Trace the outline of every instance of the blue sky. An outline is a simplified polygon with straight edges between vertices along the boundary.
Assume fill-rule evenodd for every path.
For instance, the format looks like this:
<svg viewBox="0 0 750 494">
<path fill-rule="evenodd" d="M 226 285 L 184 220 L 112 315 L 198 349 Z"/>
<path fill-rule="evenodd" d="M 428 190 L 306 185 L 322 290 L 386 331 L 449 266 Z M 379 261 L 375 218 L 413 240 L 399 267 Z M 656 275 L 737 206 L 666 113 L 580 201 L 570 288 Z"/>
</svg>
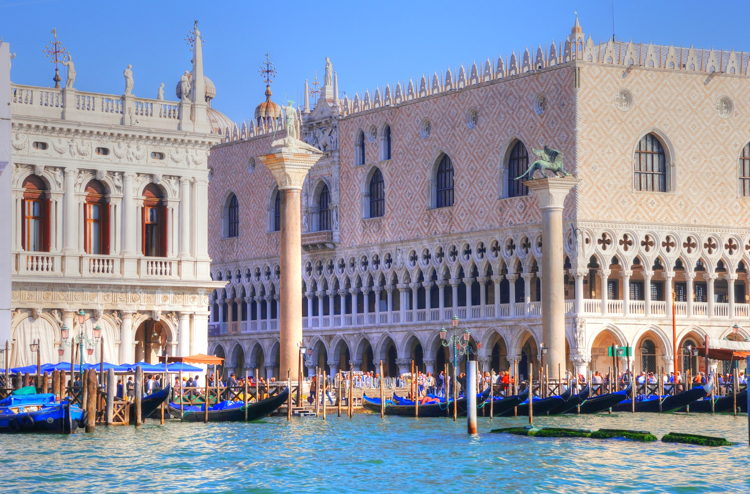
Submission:
<svg viewBox="0 0 750 494">
<path fill-rule="evenodd" d="M 184 38 L 197 18 L 205 39 L 205 69 L 218 88 L 214 106 L 237 122 L 251 118 L 255 106 L 263 99 L 264 86 L 257 70 L 268 50 L 279 72 L 273 87 L 275 100 L 281 103 L 291 99 L 301 104 L 304 80 L 323 75 L 324 57 L 330 56 L 340 79 L 340 92 L 351 95 L 413 78 L 416 83 L 421 74 L 443 73 L 450 66 L 455 76 L 459 65 L 507 56 L 541 44 L 546 52 L 552 39 L 559 42 L 567 36 L 577 10 L 585 32 L 599 42 L 612 36 L 612 12 L 614 7 L 615 35 L 619 40 L 750 51 L 746 22 L 750 15 L 750 1 L 648 1 L 636 0 L 496 2 L 414 1 L 409 2 L 241 1 L 180 1 L 130 0 L 118 2 L 71 0 L 0 0 L 0 39 L 10 42 L 14 58 L 12 80 L 20 84 L 51 85 L 52 67 L 41 51 L 50 40 L 52 26 L 74 57 L 78 74 L 76 87 L 81 90 L 120 94 L 123 90 L 122 70 L 129 63 L 134 65 L 135 95 L 154 98 L 160 81 L 167 84 L 166 98 L 174 98 L 174 86 L 192 58 Z"/>
</svg>

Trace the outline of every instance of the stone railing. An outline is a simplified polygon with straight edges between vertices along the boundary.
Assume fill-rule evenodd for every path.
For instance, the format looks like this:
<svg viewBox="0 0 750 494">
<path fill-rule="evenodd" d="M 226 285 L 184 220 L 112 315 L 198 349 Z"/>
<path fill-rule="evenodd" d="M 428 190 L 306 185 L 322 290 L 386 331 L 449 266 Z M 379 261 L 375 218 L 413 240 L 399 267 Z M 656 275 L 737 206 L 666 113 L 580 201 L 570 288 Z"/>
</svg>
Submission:
<svg viewBox="0 0 750 494">
<path fill-rule="evenodd" d="M 189 118 L 189 104 L 121 95 L 111 95 L 78 91 L 72 88 L 56 89 L 13 84 L 11 88 L 11 103 L 13 115 L 79 121 L 109 125 L 123 125 L 174 130 L 180 130 L 182 121 Z M 181 110 L 184 105 L 185 111 Z"/>
<path fill-rule="evenodd" d="M 56 254 L 37 252 L 25 252 L 16 255 L 15 269 L 18 274 L 34 274 L 53 275 L 62 276 L 61 256 Z"/>
<path fill-rule="evenodd" d="M 81 257 L 81 272 L 83 276 L 100 277 L 108 277 L 119 276 L 121 275 L 120 264 L 120 259 L 116 257 L 87 255 Z"/>
</svg>

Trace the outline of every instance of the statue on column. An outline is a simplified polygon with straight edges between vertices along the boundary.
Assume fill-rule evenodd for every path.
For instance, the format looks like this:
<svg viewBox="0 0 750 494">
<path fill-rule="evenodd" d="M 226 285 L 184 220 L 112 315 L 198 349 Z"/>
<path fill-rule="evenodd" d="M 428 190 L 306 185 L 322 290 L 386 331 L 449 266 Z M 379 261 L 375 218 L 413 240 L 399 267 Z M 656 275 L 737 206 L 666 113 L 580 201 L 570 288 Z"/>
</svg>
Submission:
<svg viewBox="0 0 750 494">
<path fill-rule="evenodd" d="M 327 86 L 331 86 L 333 83 L 333 73 L 332 64 L 330 58 L 326 56 L 325 62 L 324 85 Z"/>
<path fill-rule="evenodd" d="M 77 73 L 76 72 L 75 66 L 73 61 L 71 55 L 68 55 L 66 61 L 61 63 L 66 66 L 67 70 L 67 78 L 65 86 L 66 90 L 68 88 L 72 89 L 74 85 Z"/>
<path fill-rule="evenodd" d="M 558 176 L 563 177 L 571 175 L 565 169 L 563 162 L 563 154 L 558 150 L 544 146 L 543 150 L 533 150 L 534 154 L 540 159 L 531 164 L 525 173 L 514 179 L 519 180 L 527 176 L 529 180 L 535 179 L 535 173 L 540 172 L 545 179 L 548 171 L 552 172 L 552 176 Z"/>
<path fill-rule="evenodd" d="M 125 89 L 124 93 L 126 96 L 132 94 L 134 84 L 132 68 L 132 64 L 128 64 L 128 65 L 124 71 L 123 74 L 125 81 Z"/>
</svg>

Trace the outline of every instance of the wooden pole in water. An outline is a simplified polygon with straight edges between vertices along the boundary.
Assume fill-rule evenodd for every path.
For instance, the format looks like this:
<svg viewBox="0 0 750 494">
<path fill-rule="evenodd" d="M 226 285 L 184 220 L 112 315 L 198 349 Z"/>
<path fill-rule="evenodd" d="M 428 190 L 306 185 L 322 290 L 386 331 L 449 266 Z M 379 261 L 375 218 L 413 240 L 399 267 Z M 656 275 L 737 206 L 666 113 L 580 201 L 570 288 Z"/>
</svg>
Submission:
<svg viewBox="0 0 750 494">
<path fill-rule="evenodd" d="M 533 373 L 533 366 L 531 362 L 529 362 L 528 367 L 529 384 L 528 389 L 528 416 L 529 424 L 533 426 L 533 377 L 532 379 Z"/>
<path fill-rule="evenodd" d="M 320 370 L 317 366 L 315 369 L 315 411 L 316 417 L 319 416 L 320 399 L 321 397 L 319 389 L 320 387 Z"/>
<path fill-rule="evenodd" d="M 715 391 L 717 383 L 716 375 L 712 374 L 711 375 L 714 386 L 712 386 L 710 395 L 711 403 L 711 413 L 714 414 L 715 412 Z M 708 373 L 708 368 L 706 370 Z"/>
<path fill-rule="evenodd" d="M 458 392 L 457 385 L 458 387 L 457 376 L 457 370 L 455 366 L 453 368 L 452 384 L 453 406 L 453 421 L 455 422 L 457 419 L 457 406 Z M 455 346 L 454 351 L 455 353 Z"/>
<path fill-rule="evenodd" d="M 326 413 L 327 409 L 326 404 L 326 399 L 327 377 L 326 372 L 327 371 L 323 370 L 322 375 L 322 381 L 321 385 L 322 389 L 321 396 L 323 401 L 322 404 L 322 415 L 324 420 L 327 420 Z"/>
<path fill-rule="evenodd" d="M 179 371 L 178 378 L 179 378 L 180 386 L 180 392 L 179 396 L 180 402 L 180 418 L 182 418 L 184 414 L 184 385 L 185 381 L 183 381 L 182 371 Z"/>
<path fill-rule="evenodd" d="M 450 389 L 449 382 L 450 384 L 449 372 L 449 368 L 447 362 L 444 365 L 444 388 L 446 417 L 450 416 Z"/>
<path fill-rule="evenodd" d="M 86 424 L 85 431 L 89 433 L 95 432 L 97 408 L 97 377 L 95 371 L 92 369 L 87 371 L 86 382 L 85 384 L 88 390 L 88 401 L 86 405 Z"/>
<path fill-rule="evenodd" d="M 337 384 L 337 417 L 341 417 L 341 408 L 342 404 L 341 402 L 341 398 L 343 394 L 343 387 L 341 375 L 341 371 L 340 368 L 337 372 L 337 378 L 336 376 Z"/>
<path fill-rule="evenodd" d="M 41 350 L 40 339 L 35 339 L 36 347 L 36 368 L 37 366 L 36 373 L 35 386 L 40 393 L 39 390 L 42 384 L 41 375 Z"/>
<path fill-rule="evenodd" d="M 563 392 L 562 386 L 561 369 L 561 365 L 562 364 L 558 363 L 558 376 L 557 384 L 558 382 L 557 394 L 562 396 Z"/>
<path fill-rule="evenodd" d="M 204 423 L 208 423 L 209 419 L 210 396 L 209 395 L 210 390 L 208 377 L 208 373 L 206 371 L 205 380 L 205 386 L 204 409 Z M 214 364 L 214 370 L 216 367 Z M 207 370 L 208 372 L 208 367 L 207 366 Z"/>
<path fill-rule="evenodd" d="M 116 382 L 115 373 L 114 369 L 110 368 L 107 373 L 106 400 L 106 416 L 105 423 L 112 426 L 114 414 L 114 403 L 116 387 Z"/>
<path fill-rule="evenodd" d="M 65 371 L 60 371 L 60 398 L 61 400 L 67 396 L 66 385 L 67 378 L 66 373 Z"/>
<path fill-rule="evenodd" d="M 494 375 L 494 371 L 492 368 L 490 371 L 490 388 L 489 397 L 490 403 L 489 401 L 490 407 L 490 421 L 492 421 L 494 413 L 494 382 L 495 380 Z"/>
<path fill-rule="evenodd" d="M 380 414 L 382 420 L 385 414 L 385 392 L 384 388 L 383 367 L 383 363 L 380 359 L 379 368 L 379 378 L 380 400 Z"/>
<path fill-rule="evenodd" d="M 749 441 L 750 439 L 750 392 L 747 393 L 746 409 L 748 412 L 748 425 Z M 750 368 L 750 356 L 749 356 L 747 357 L 746 358 L 746 368 Z"/>
<path fill-rule="evenodd" d="M 415 418 L 419 418 L 419 393 L 418 382 L 416 372 L 416 366 L 414 360 L 411 361 L 412 371 L 412 379 L 414 392 L 413 396 L 415 404 Z"/>
<path fill-rule="evenodd" d="M 657 386 L 659 398 L 659 411 L 661 414 L 662 410 L 662 398 L 664 394 L 663 383 L 664 370 L 663 367 L 660 367 L 659 375 L 658 377 Z"/>
<path fill-rule="evenodd" d="M 738 369 L 735 367 L 733 370 L 733 383 L 732 387 L 733 399 L 733 413 L 735 417 L 737 414 L 737 389 L 739 385 L 738 373 Z"/>
<path fill-rule="evenodd" d="M 477 429 L 477 368 L 476 353 L 471 351 L 467 357 L 466 372 L 467 390 L 465 390 L 467 414 L 467 431 L 469 435 L 477 435 Z"/>
<path fill-rule="evenodd" d="M 245 370 L 245 375 L 243 391 L 244 411 L 244 421 L 248 421 L 248 372 L 249 371 Z"/>
<path fill-rule="evenodd" d="M 348 415 L 351 420 L 353 413 L 353 368 L 352 363 L 350 360 L 349 367 L 348 395 L 347 401 L 348 409 Z"/>
<path fill-rule="evenodd" d="M 636 395 L 637 387 L 637 380 L 633 378 L 633 382 L 631 384 L 631 413 L 635 413 L 635 406 L 637 394 Z"/>
<path fill-rule="evenodd" d="M 60 401 L 59 392 L 59 376 L 58 371 L 54 370 L 52 373 L 52 392 L 54 395 L 55 401 Z"/>
<path fill-rule="evenodd" d="M 256 402 L 260 401 L 259 388 L 259 375 L 258 377 L 259 369 L 255 367 L 255 375 L 254 373 L 255 379 L 255 398 Z"/>
<path fill-rule="evenodd" d="M 288 399 L 287 400 L 287 421 L 291 421 L 292 413 L 292 403 L 291 380 L 291 371 L 289 368 L 287 371 Z"/>
<path fill-rule="evenodd" d="M 45 372 L 43 375 L 42 380 L 42 392 L 45 393 L 49 393 L 50 379 L 49 373 Z"/>
<path fill-rule="evenodd" d="M 135 425 L 138 426 L 142 425 L 142 407 L 143 385 L 143 370 L 141 366 L 136 366 L 135 377 L 134 389 L 135 395 L 135 412 L 136 416 Z"/>
</svg>

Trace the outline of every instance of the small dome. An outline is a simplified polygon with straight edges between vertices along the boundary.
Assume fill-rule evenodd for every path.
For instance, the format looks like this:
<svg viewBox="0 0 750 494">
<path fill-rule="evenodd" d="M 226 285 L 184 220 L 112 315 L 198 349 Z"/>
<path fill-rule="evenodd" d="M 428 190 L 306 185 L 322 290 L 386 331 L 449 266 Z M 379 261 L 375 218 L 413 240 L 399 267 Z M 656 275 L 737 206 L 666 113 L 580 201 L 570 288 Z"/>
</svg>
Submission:
<svg viewBox="0 0 750 494">
<path fill-rule="evenodd" d="M 272 92 L 271 91 L 270 86 L 266 86 L 265 97 L 266 95 L 266 100 L 257 106 L 255 110 L 255 116 L 256 120 L 277 119 L 281 117 L 282 112 L 280 106 L 274 102 L 271 101 Z"/>
<path fill-rule="evenodd" d="M 214 108 L 209 107 L 207 110 L 207 114 L 211 129 L 211 134 L 222 134 L 226 133 L 227 129 L 232 129 L 235 125 L 233 121 L 228 117 Z"/>
<path fill-rule="evenodd" d="M 216 95 L 216 89 L 215 85 L 211 79 L 204 75 L 205 93 L 205 97 L 207 103 L 214 99 Z M 180 81 L 178 81 L 176 85 L 176 96 L 178 100 L 182 100 L 182 94 Z M 192 86 L 192 73 L 188 73 L 188 78 Z"/>
</svg>

